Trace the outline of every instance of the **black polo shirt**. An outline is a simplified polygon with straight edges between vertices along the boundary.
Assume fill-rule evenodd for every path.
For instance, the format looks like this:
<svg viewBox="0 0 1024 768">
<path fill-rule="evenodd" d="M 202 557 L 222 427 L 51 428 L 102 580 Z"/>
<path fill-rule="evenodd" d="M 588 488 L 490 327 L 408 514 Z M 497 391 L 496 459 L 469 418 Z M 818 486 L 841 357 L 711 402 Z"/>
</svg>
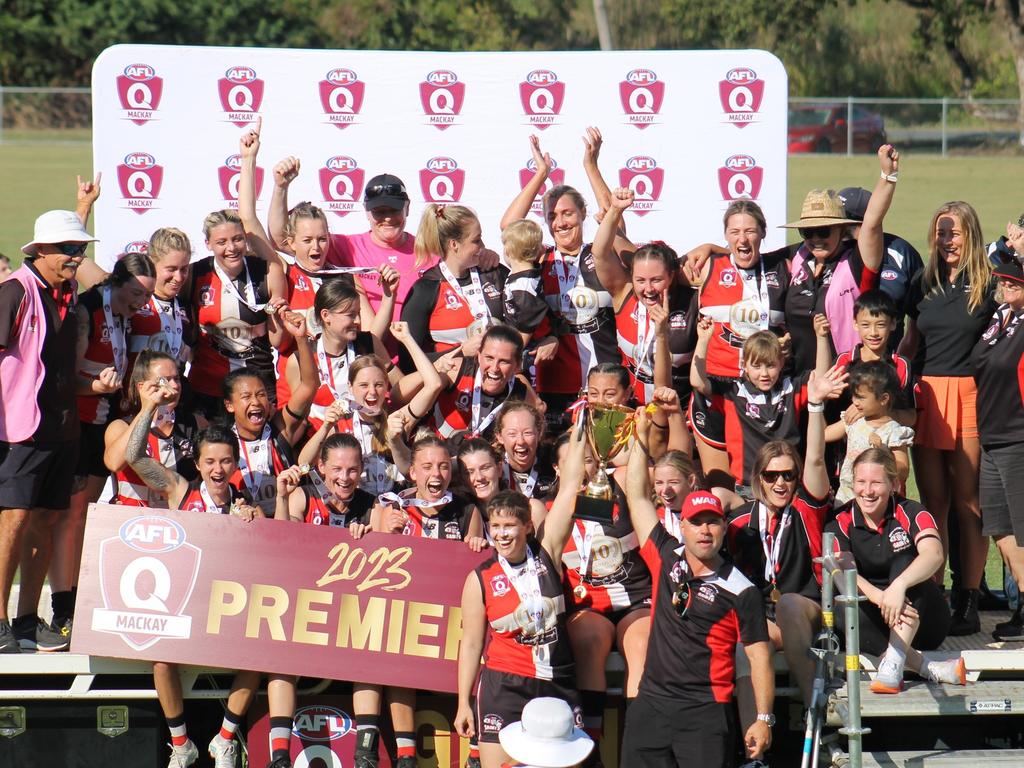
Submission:
<svg viewBox="0 0 1024 768">
<path fill-rule="evenodd" d="M 974 348 L 971 359 L 978 388 L 977 417 L 981 443 L 985 446 L 1024 442 L 1024 322 L 1024 312 L 1015 314 L 1005 304 L 995 313 L 989 326 Z"/>
<path fill-rule="evenodd" d="M 691 601 L 685 617 L 681 617 L 671 602 L 681 579 L 688 578 L 683 547 L 658 523 L 640 551 L 653 577 L 651 628 L 644 672 L 639 693 L 688 704 L 730 703 L 734 686 L 736 642 L 748 645 L 769 640 L 763 602 L 759 591 L 734 565 L 724 562 L 715 574 L 691 580 Z"/>
<path fill-rule="evenodd" d="M 934 517 L 918 502 L 895 496 L 890 499 L 883 522 L 877 530 L 869 526 L 854 499 L 841 507 L 836 517 L 825 526 L 825 531 L 835 534 L 839 550 L 853 553 L 858 573 L 876 587 L 884 590 L 917 556 L 917 541 L 928 536 L 938 538 L 939 534 Z"/>
<path fill-rule="evenodd" d="M 917 353 L 912 363 L 915 375 L 962 377 L 972 376 L 974 372 L 970 359 L 974 346 L 985 330 L 997 305 L 994 299 L 995 281 L 987 288 L 985 300 L 971 312 L 968 306 L 970 281 L 963 273 L 954 284 L 945 283 L 939 291 L 929 292 L 923 281 L 923 270 L 912 282 L 908 305 L 908 315 L 916 321 L 919 338 Z"/>
</svg>

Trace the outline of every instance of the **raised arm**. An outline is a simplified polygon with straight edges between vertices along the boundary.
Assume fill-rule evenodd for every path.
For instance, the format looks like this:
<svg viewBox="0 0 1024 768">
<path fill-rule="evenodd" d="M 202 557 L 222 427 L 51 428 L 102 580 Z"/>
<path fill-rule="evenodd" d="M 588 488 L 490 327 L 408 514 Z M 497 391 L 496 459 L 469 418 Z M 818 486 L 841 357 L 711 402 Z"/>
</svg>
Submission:
<svg viewBox="0 0 1024 768">
<path fill-rule="evenodd" d="M 611 204 L 603 218 L 594 239 L 592 246 L 598 278 L 602 285 L 615 299 L 615 304 L 620 304 L 626 291 L 630 288 L 630 277 L 614 250 L 614 241 L 624 211 L 632 206 L 635 195 L 630 188 L 617 188 L 612 194 L 610 200 Z"/>
<path fill-rule="evenodd" d="M 654 358 L 653 383 L 654 387 L 672 387 L 672 356 L 669 344 L 668 324 L 670 313 L 670 289 L 662 291 L 662 300 L 661 305 L 654 305 L 648 310 L 655 325 Z M 627 282 L 627 287 L 631 286 Z"/>
<path fill-rule="evenodd" d="M 651 416 L 652 426 L 648 448 L 651 459 L 656 460 L 667 451 L 678 450 L 692 456 L 693 446 L 692 437 L 686 425 L 678 393 L 673 387 L 657 387 L 652 394 L 652 403 L 657 406 L 657 411 Z"/>
<path fill-rule="evenodd" d="M 382 292 L 382 298 L 369 329 L 375 340 L 383 342 L 394 319 L 394 312 L 400 279 L 400 274 L 395 268 L 382 263 L 378 268 Z"/>
<path fill-rule="evenodd" d="M 311 343 L 307 335 L 305 316 L 301 313 L 286 310 L 280 314 L 280 318 L 286 329 L 294 338 L 296 349 L 295 355 L 298 361 L 299 377 L 298 385 L 292 389 L 291 397 L 283 409 L 275 415 L 281 419 L 280 427 L 283 436 L 292 446 L 296 445 L 305 432 L 309 408 L 320 386 L 319 374 Z"/>
<path fill-rule="evenodd" d="M 878 154 L 881 173 L 868 204 L 858 236 L 858 248 L 865 267 L 874 272 L 880 271 L 884 252 L 883 220 L 892 202 L 899 172 L 899 154 L 892 145 L 886 144 L 878 149 Z"/>
<path fill-rule="evenodd" d="M 693 390 L 707 397 L 711 392 L 711 383 L 706 371 L 708 347 L 714 331 L 714 324 L 710 317 L 700 316 L 697 325 L 697 341 L 692 358 L 690 370 L 690 382 Z"/>
<path fill-rule="evenodd" d="M 280 256 L 266 232 L 256 213 L 256 199 L 255 178 L 257 157 L 260 145 L 260 133 L 262 126 L 262 117 L 257 117 L 256 125 L 243 133 L 239 140 L 240 166 L 238 203 L 239 203 L 239 215 L 246 233 L 249 246 L 253 254 L 266 261 L 272 266 L 276 264 L 279 268 L 276 272 L 272 269 L 269 278 L 271 296 L 285 296 L 286 290 L 284 275 L 288 265 Z"/>
<path fill-rule="evenodd" d="M 427 415 L 441 391 L 443 383 L 440 375 L 430 360 L 410 333 L 408 324 L 404 322 L 391 323 L 391 335 L 404 346 L 422 381 L 422 386 L 411 399 L 406 406 L 412 419 L 417 421 Z"/>
<path fill-rule="evenodd" d="M 659 522 L 656 510 L 651 500 L 651 491 L 648 462 L 648 453 L 645 448 L 650 436 L 650 421 L 645 411 L 639 410 L 636 417 L 636 438 L 633 443 L 627 467 L 626 492 L 627 501 L 634 530 L 637 534 L 639 546 L 643 547 Z"/>
<path fill-rule="evenodd" d="M 328 406 L 325 410 L 323 423 L 321 425 L 303 446 L 298 456 L 297 461 L 299 465 L 308 464 L 315 466 L 319 457 L 321 447 L 324 441 L 336 431 L 337 425 L 342 416 L 343 409 L 341 404 L 335 402 Z"/>
<path fill-rule="evenodd" d="M 824 375 L 833 364 L 833 356 L 831 342 L 831 327 L 826 314 L 819 313 L 814 315 L 812 322 L 816 338 L 816 354 L 814 371 L 820 376 Z"/>
<path fill-rule="evenodd" d="M 597 203 L 599 210 L 604 211 L 611 207 L 611 191 L 601 173 L 598 164 L 599 155 L 603 140 L 602 134 L 598 128 L 591 126 L 586 129 L 582 139 L 584 144 L 583 166 Z"/>
<path fill-rule="evenodd" d="M 305 494 L 300 487 L 303 476 L 300 466 L 294 465 L 279 473 L 276 480 L 276 494 L 274 519 L 302 522 L 305 516 Z"/>
<path fill-rule="evenodd" d="M 139 386 L 141 409 L 132 422 L 125 450 L 125 457 L 128 463 L 148 487 L 169 497 L 172 508 L 180 502 L 187 487 L 187 481 L 180 475 L 147 455 L 148 436 L 154 413 L 158 406 L 173 399 L 155 382 L 142 382 Z"/>
<path fill-rule="evenodd" d="M 541 151 L 538 135 L 530 135 L 530 146 L 536 168 L 533 176 L 509 205 L 502 217 L 500 224 L 502 230 L 514 221 L 526 218 L 530 211 L 534 200 L 544 187 L 551 170 L 551 158 L 549 154 Z"/>
<path fill-rule="evenodd" d="M 831 490 L 825 459 L 825 429 L 824 402 L 842 391 L 847 374 L 841 369 L 833 367 L 820 377 L 816 371 L 812 372 L 808 387 L 808 424 L 803 475 L 803 485 L 810 494 L 817 499 L 825 499 Z"/>
<path fill-rule="evenodd" d="M 558 493 L 544 520 L 539 536 L 541 545 L 551 557 L 554 563 L 560 564 L 563 550 L 572 530 L 577 495 L 585 477 L 585 437 L 583 425 L 584 421 L 582 411 L 579 411 L 572 432 L 560 477 Z"/>
<path fill-rule="evenodd" d="M 102 172 L 97 172 L 92 182 L 87 179 L 83 181 L 81 175 L 77 176 L 77 191 L 75 212 L 85 228 L 86 227 L 93 207 L 101 192 L 101 184 Z M 76 280 L 83 289 L 91 288 L 106 279 L 109 273 L 103 269 L 92 259 L 84 259 L 77 270 Z"/>
<path fill-rule="evenodd" d="M 278 162 L 273 168 L 274 186 L 268 212 L 268 219 L 269 235 L 276 248 L 291 249 L 286 243 L 286 228 L 288 217 L 288 188 L 290 184 L 299 175 L 300 163 L 298 158 L 290 156 Z"/>
</svg>

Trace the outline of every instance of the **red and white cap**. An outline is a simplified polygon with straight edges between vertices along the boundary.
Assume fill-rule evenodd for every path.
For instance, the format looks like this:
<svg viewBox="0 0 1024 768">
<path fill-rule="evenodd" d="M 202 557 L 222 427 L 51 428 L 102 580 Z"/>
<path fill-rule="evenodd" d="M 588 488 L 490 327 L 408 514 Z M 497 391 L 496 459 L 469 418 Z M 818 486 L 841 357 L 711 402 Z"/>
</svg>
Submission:
<svg viewBox="0 0 1024 768">
<path fill-rule="evenodd" d="M 720 516 L 724 517 L 725 513 L 720 500 L 710 492 L 701 490 L 690 493 L 686 498 L 683 503 L 680 513 L 681 519 L 691 519 L 704 512 L 712 512 Z"/>
</svg>

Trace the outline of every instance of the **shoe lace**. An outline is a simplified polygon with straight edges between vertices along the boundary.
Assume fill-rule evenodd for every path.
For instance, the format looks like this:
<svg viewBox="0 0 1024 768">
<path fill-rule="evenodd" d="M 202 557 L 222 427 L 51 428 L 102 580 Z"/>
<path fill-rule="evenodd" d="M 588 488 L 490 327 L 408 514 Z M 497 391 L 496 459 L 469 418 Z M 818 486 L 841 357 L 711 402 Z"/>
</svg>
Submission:
<svg viewBox="0 0 1024 768">
<path fill-rule="evenodd" d="M 234 740 L 217 740 L 214 750 L 215 768 L 235 768 L 236 763 L 237 747 Z"/>
</svg>

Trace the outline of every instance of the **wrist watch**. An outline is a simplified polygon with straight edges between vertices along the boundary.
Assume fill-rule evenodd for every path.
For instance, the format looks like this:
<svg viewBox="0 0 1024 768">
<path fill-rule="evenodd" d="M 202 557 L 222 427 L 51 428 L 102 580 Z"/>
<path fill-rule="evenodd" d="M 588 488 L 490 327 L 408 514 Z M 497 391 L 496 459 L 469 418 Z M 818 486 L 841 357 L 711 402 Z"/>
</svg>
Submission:
<svg viewBox="0 0 1024 768">
<path fill-rule="evenodd" d="M 770 728 L 775 726 L 776 721 L 776 717 L 774 713 L 757 713 L 757 720 L 760 721 L 765 722 Z"/>
</svg>

